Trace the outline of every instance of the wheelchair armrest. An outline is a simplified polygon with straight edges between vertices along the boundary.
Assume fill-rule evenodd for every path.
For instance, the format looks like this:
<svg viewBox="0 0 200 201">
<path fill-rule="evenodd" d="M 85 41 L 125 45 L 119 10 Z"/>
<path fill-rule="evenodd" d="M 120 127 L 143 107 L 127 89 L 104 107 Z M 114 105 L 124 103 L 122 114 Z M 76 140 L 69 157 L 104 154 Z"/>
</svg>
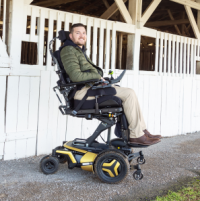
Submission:
<svg viewBox="0 0 200 201">
<path fill-rule="evenodd" d="M 112 87 L 111 84 L 107 84 L 109 85 L 106 85 L 102 86 L 104 85 L 100 86 L 94 86 L 93 85 L 92 90 L 101 89 L 108 88 Z"/>
<path fill-rule="evenodd" d="M 94 80 L 90 80 L 79 82 L 74 82 L 66 84 L 62 84 L 62 87 L 68 86 L 79 85 L 85 84 L 88 83 L 95 82 L 95 84 L 97 84 L 101 81 L 97 79 L 92 79 Z"/>
</svg>

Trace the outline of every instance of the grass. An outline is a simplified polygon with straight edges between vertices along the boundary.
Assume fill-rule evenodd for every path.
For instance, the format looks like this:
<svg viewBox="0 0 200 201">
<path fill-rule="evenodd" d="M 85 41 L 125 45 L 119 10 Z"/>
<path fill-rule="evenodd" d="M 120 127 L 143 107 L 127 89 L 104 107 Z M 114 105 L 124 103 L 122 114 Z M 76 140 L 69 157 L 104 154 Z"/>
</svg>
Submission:
<svg viewBox="0 0 200 201">
<path fill-rule="evenodd" d="M 156 197 L 155 201 L 200 201 L 200 179 L 194 179 L 193 181 L 188 184 L 187 183 L 187 187 L 185 187 L 178 191 L 177 192 L 169 191 L 167 195 L 160 197 Z"/>
</svg>

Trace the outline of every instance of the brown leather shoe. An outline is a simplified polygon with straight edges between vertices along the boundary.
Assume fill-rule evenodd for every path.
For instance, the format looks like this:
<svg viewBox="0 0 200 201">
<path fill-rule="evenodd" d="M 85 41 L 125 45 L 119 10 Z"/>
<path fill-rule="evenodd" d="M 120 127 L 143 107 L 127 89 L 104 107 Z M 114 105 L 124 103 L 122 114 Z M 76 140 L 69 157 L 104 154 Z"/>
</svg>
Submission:
<svg viewBox="0 0 200 201">
<path fill-rule="evenodd" d="M 143 132 L 144 132 L 147 137 L 154 139 L 154 138 L 161 139 L 163 137 L 160 135 L 154 135 L 150 134 L 150 132 L 149 131 L 145 129 Z"/>
<path fill-rule="evenodd" d="M 130 138 L 129 141 L 131 144 L 135 144 L 146 145 L 152 145 L 157 143 L 160 142 L 160 139 L 152 138 L 147 137 L 145 134 L 144 135 L 138 138 Z"/>
</svg>

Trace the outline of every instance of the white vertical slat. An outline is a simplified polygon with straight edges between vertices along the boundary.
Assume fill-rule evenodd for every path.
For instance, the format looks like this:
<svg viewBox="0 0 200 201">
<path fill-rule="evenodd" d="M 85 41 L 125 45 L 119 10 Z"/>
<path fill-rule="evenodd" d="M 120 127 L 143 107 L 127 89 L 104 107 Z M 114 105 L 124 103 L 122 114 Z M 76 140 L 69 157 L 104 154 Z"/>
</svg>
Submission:
<svg viewBox="0 0 200 201">
<path fill-rule="evenodd" d="M 191 40 L 189 37 L 187 43 L 187 49 L 188 47 L 187 52 L 187 75 L 189 75 L 190 63 L 190 48 Z"/>
<path fill-rule="evenodd" d="M 183 37 L 181 37 L 180 40 L 180 63 L 179 67 L 180 65 L 180 70 L 179 74 L 182 75 L 183 71 L 182 69 L 183 65 Z"/>
<path fill-rule="evenodd" d="M 30 139 L 26 139 L 26 152 L 25 157 L 28 157 L 36 155 L 36 138 L 28 138 Z"/>
<path fill-rule="evenodd" d="M 28 117 L 29 101 L 30 83 L 30 79 L 29 77 L 25 77 L 21 76 L 19 80 L 19 85 L 18 102 L 18 107 L 17 124 L 17 131 L 23 131 L 28 130 Z"/>
<path fill-rule="evenodd" d="M 198 46 L 197 53 L 197 57 L 199 61 L 200 55 L 200 40 L 198 40 L 198 44 L 197 48 Z"/>
<path fill-rule="evenodd" d="M 166 74 L 166 66 L 167 52 L 167 45 L 168 35 L 170 34 L 165 33 L 164 36 L 164 74 Z"/>
<path fill-rule="evenodd" d="M 67 12 L 65 15 L 65 20 L 64 29 L 65 31 L 69 31 L 69 14 Z"/>
<path fill-rule="evenodd" d="M 3 137 L 3 133 L 5 132 L 4 127 L 5 127 L 4 123 L 5 125 L 5 101 L 6 85 L 6 76 L 0 76 L 0 92 L 1 96 L 0 101 L 0 143 L 1 141 L 1 137 Z"/>
<path fill-rule="evenodd" d="M 88 39 L 86 43 L 87 54 L 90 59 L 90 53 L 91 55 L 90 48 L 90 44 L 91 30 L 91 18 L 88 18 L 87 21 L 87 39 Z"/>
<path fill-rule="evenodd" d="M 48 153 L 46 151 L 46 146 L 49 146 L 47 145 L 46 144 L 46 137 L 48 129 L 48 124 L 49 106 L 49 99 L 50 93 L 49 95 L 50 85 L 50 72 L 48 71 L 41 71 L 41 75 L 40 90 L 39 110 L 38 121 L 38 127 L 37 146 L 37 155 Z"/>
<path fill-rule="evenodd" d="M 44 36 L 45 20 L 45 11 L 42 9 L 40 9 L 39 15 L 40 15 L 39 19 L 38 30 L 38 36 L 39 34 L 38 39 L 38 64 L 40 67 L 41 68 L 43 67 L 44 53 Z"/>
<path fill-rule="evenodd" d="M 8 77 L 8 82 L 7 95 L 6 112 L 6 132 L 16 132 L 17 126 L 17 122 L 18 104 L 18 93 L 19 81 L 19 77 L 17 76 L 12 76 Z"/>
<path fill-rule="evenodd" d="M 176 73 L 175 71 L 176 75 L 177 77 L 178 75 L 178 71 L 180 66 L 179 62 L 180 64 L 179 59 L 179 46 L 180 40 L 180 36 L 177 36 L 176 45 L 176 69 L 175 67 Z"/>
<path fill-rule="evenodd" d="M 4 44 L 6 40 L 6 4 L 7 0 L 4 0 L 3 11 L 3 39 L 2 37 Z M 1 3 L 0 5 L 1 7 Z"/>
<path fill-rule="evenodd" d="M 115 44 L 116 46 L 116 32 L 115 23 L 113 23 L 112 32 L 112 47 L 111 62 L 111 70 L 113 70 L 114 72 L 115 66 L 115 61 L 116 49 Z"/>
<path fill-rule="evenodd" d="M 4 160 L 10 160 L 15 158 L 15 148 L 16 144 L 15 141 L 8 141 L 10 142 L 5 142 L 4 158 Z"/>
<path fill-rule="evenodd" d="M 15 151 L 15 155 L 16 153 L 15 159 L 24 158 L 25 158 L 26 154 L 26 148 L 27 144 L 26 143 L 26 139 L 21 139 L 23 140 L 16 140 L 16 144 L 15 147 L 16 145 Z"/>
<path fill-rule="evenodd" d="M 172 42 L 172 75 L 174 75 L 174 71 L 175 61 L 175 45 L 176 37 L 177 36 L 173 35 Z"/>
<path fill-rule="evenodd" d="M 106 33 L 106 57 L 105 62 L 106 60 L 105 65 L 105 67 L 106 75 L 109 70 L 109 66 L 110 62 L 109 63 L 110 59 L 110 25 L 111 25 L 107 20 Z"/>
<path fill-rule="evenodd" d="M 59 11 L 57 14 L 57 20 L 56 33 L 56 38 L 58 35 L 58 33 L 61 29 L 61 14 Z M 58 50 L 61 45 L 60 41 L 58 40 L 56 40 L 56 50 Z"/>
<path fill-rule="evenodd" d="M 53 38 L 54 24 L 53 13 L 50 9 L 48 13 L 49 14 L 49 18 L 47 19 L 49 19 L 48 28 L 48 43 L 46 44 L 50 44 L 49 43 Z M 52 69 L 52 58 L 49 52 L 49 45 L 47 45 L 47 69 L 50 70 Z"/>
<path fill-rule="evenodd" d="M 24 5 L 23 14 L 24 18 L 23 16 L 22 30 L 22 34 L 25 35 L 26 34 L 27 26 L 27 17 L 28 13 L 27 15 L 27 9 L 28 5 Z"/>
<path fill-rule="evenodd" d="M 198 58 L 197 55 L 198 42 L 199 41 L 195 40 L 194 51 L 194 61 L 193 72 L 193 76 L 197 75 L 196 74 L 196 62 Z"/>
<path fill-rule="evenodd" d="M 194 68 L 194 64 L 196 61 L 195 62 L 194 51 L 194 46 L 195 48 L 194 43 L 194 39 L 191 39 L 191 56 L 190 57 L 191 61 L 190 59 L 191 63 L 190 75 L 193 76 Z"/>
<path fill-rule="evenodd" d="M 93 30 L 93 44 L 92 48 L 93 46 L 92 51 L 92 60 L 95 65 L 97 64 L 97 21 L 98 20 L 94 19 Z"/>
<path fill-rule="evenodd" d="M 58 100 L 56 96 L 54 91 L 52 90 L 53 88 L 56 84 L 57 78 L 57 74 L 56 76 L 55 72 L 51 72 L 50 78 L 49 97 L 48 117 L 48 129 L 46 139 L 48 146 L 46 146 L 46 150 L 49 151 L 52 149 L 53 149 L 53 145 L 58 146 L 56 143 L 59 135 L 57 135 L 58 119 L 58 113 L 60 112 L 58 109 L 59 103 L 58 105 Z"/>
<path fill-rule="evenodd" d="M 30 80 L 30 90 L 29 107 L 28 124 L 28 129 L 29 131 L 33 130 L 37 130 L 38 113 L 39 97 L 39 90 L 40 78 L 38 77 L 31 77 Z"/>
<path fill-rule="evenodd" d="M 172 35 L 170 34 L 169 33 L 168 40 L 168 76 L 171 72 L 171 41 L 172 37 L 171 39 Z"/>
<path fill-rule="evenodd" d="M 186 59 L 187 45 L 187 39 L 185 36 L 184 41 L 184 50 L 183 63 L 183 76 L 185 76 L 186 72 Z"/>
<path fill-rule="evenodd" d="M 155 133 L 155 123 L 154 125 L 155 119 L 155 112 L 157 108 L 157 105 L 155 105 L 155 96 L 157 99 L 156 92 L 156 76 L 149 76 L 149 95 L 148 102 L 149 100 L 148 111 L 148 129 L 153 133 Z"/>
<path fill-rule="evenodd" d="M 161 32 L 160 35 L 160 49 L 159 62 L 159 72 L 161 73 L 162 72 L 163 58 L 163 32 Z"/>
<path fill-rule="evenodd" d="M 76 15 L 73 15 L 72 18 L 72 25 L 76 23 L 79 23 L 80 21 L 80 16 Z"/>
<path fill-rule="evenodd" d="M 146 75 L 144 75 L 144 92 L 143 92 L 144 94 L 143 99 L 144 97 L 143 108 L 144 108 L 143 110 L 144 114 L 143 112 L 144 119 L 147 127 L 148 129 L 149 124 L 148 120 L 149 106 L 149 90 L 150 92 L 149 87 L 150 87 L 149 84 L 150 80 L 149 82 L 150 76 Z"/>
<path fill-rule="evenodd" d="M 99 45 L 99 65 L 98 63 L 99 67 L 103 68 L 103 52 L 104 48 L 103 50 L 104 46 L 104 21 L 101 20 L 100 23 L 100 30 Z"/>
<path fill-rule="evenodd" d="M 36 9 L 33 7 L 31 7 L 31 20 L 30 35 L 30 43 L 32 40 L 33 42 L 35 38 L 35 34 L 36 22 Z"/>
<path fill-rule="evenodd" d="M 156 49 L 155 52 L 156 50 L 155 55 L 155 72 L 158 72 L 158 60 L 159 46 L 160 33 L 161 32 L 157 31 L 156 36 L 156 41 L 155 46 L 156 44 Z"/>
</svg>

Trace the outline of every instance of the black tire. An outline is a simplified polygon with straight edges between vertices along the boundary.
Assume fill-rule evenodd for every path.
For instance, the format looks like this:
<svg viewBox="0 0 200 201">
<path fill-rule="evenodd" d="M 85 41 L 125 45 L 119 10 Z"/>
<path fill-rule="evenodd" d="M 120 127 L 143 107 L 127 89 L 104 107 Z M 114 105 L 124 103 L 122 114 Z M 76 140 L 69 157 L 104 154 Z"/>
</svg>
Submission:
<svg viewBox="0 0 200 201">
<path fill-rule="evenodd" d="M 141 160 L 139 156 L 137 159 L 138 164 L 142 165 L 145 164 L 146 160 L 145 162 L 145 159 L 143 159 Z"/>
<path fill-rule="evenodd" d="M 51 174 L 55 173 L 58 169 L 59 165 L 59 160 L 57 158 L 53 157 L 49 157 L 47 158 L 43 158 L 45 159 L 41 160 L 40 164 L 40 168 L 43 173 L 46 174 Z"/>
<path fill-rule="evenodd" d="M 106 152 L 97 157 L 97 158 L 94 165 L 94 169 L 97 176 L 102 182 L 113 184 L 122 182 L 127 176 L 129 173 L 130 166 L 128 161 L 127 157 L 126 157 L 119 153 L 114 151 L 110 151 Z M 108 165 L 104 164 L 106 163 L 110 165 Z"/>
<path fill-rule="evenodd" d="M 143 175 L 140 171 L 140 173 L 137 171 L 136 170 L 133 174 L 133 176 L 135 180 L 139 180 L 143 179 Z"/>
<path fill-rule="evenodd" d="M 57 157 L 59 161 L 59 163 L 63 164 L 67 162 L 68 161 L 68 157 L 65 155 L 57 155 Z"/>
</svg>

